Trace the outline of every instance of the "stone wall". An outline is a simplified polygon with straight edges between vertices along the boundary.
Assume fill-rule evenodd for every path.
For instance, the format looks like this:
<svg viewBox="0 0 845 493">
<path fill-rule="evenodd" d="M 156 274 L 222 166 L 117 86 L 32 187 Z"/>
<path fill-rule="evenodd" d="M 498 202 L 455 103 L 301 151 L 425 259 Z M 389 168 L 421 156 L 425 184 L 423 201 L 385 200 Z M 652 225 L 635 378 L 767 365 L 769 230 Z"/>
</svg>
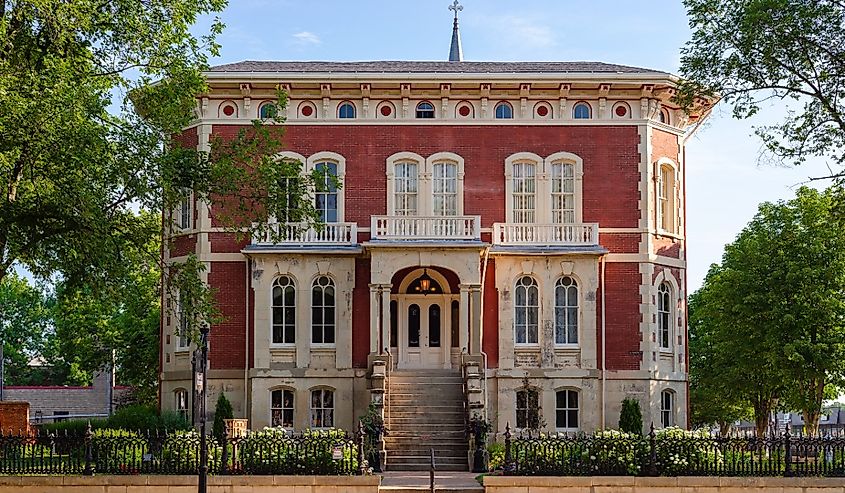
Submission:
<svg viewBox="0 0 845 493">
<path fill-rule="evenodd" d="M 104 476 L 84 477 L 76 476 L 34 477 L 7 476 L 0 478 L 0 493 L 33 493 L 70 491 L 84 493 L 185 493 L 197 491 L 197 476 Z M 378 493 L 380 476 L 235 476 L 215 477 L 208 477 L 208 493 Z"/>
<path fill-rule="evenodd" d="M 753 491 L 759 493 L 845 493 L 845 481 L 841 478 L 749 478 L 727 477 L 542 477 L 518 477 L 488 476 L 484 479 L 485 493 L 685 493 L 740 493 Z"/>
</svg>

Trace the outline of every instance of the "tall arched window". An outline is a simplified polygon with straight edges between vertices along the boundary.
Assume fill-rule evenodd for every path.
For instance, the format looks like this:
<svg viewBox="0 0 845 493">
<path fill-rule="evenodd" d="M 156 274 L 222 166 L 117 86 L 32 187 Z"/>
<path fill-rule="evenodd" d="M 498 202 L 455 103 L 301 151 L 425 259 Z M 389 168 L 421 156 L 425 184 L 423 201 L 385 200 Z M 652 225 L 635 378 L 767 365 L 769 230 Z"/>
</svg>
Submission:
<svg viewBox="0 0 845 493">
<path fill-rule="evenodd" d="M 345 119 L 352 119 L 356 118 L 356 110 L 354 105 L 350 102 L 344 102 L 339 105 L 338 110 L 338 118 Z"/>
<path fill-rule="evenodd" d="M 578 102 L 573 108 L 573 119 L 591 119 L 591 109 L 588 103 L 582 102 Z"/>
<path fill-rule="evenodd" d="M 560 390 L 556 392 L 556 428 L 565 431 L 573 431 L 579 429 L 579 391 L 572 389 Z"/>
<path fill-rule="evenodd" d="M 551 176 L 552 222 L 558 224 L 575 222 L 575 163 L 556 162 L 551 165 Z"/>
<path fill-rule="evenodd" d="M 394 211 L 396 215 L 412 216 L 417 214 L 418 202 L 418 163 L 407 161 L 394 164 Z"/>
<path fill-rule="evenodd" d="M 514 304 L 515 312 L 514 324 L 515 330 L 515 344 L 538 344 L 539 298 L 539 294 L 537 282 L 532 277 L 524 276 L 517 281 L 515 288 Z"/>
<path fill-rule="evenodd" d="M 188 400 L 188 391 L 184 389 L 177 389 L 174 391 L 175 405 L 175 409 L 177 413 L 185 419 L 185 421 L 189 421 L 189 416 L 188 411 L 189 407 Z"/>
<path fill-rule="evenodd" d="M 295 344 L 295 314 L 296 310 L 295 301 L 295 285 L 292 279 L 287 276 L 281 276 L 274 281 L 272 289 L 272 344 Z"/>
<path fill-rule="evenodd" d="M 516 223 L 535 223 L 536 194 L 536 167 L 535 163 L 527 162 L 517 162 L 513 164 L 512 173 L 512 192 L 513 214 L 512 222 Z"/>
<path fill-rule="evenodd" d="M 669 232 L 675 232 L 676 207 L 675 204 L 675 172 L 673 167 L 667 164 L 661 164 L 658 168 L 658 183 L 657 224 L 659 229 Z"/>
<path fill-rule="evenodd" d="M 335 286 L 333 280 L 326 276 L 321 276 L 314 280 L 312 287 L 312 344 L 335 344 L 335 329 L 336 325 L 335 308 Z"/>
<path fill-rule="evenodd" d="M 509 103 L 505 102 L 499 102 L 495 108 L 495 119 L 513 119 L 513 108 Z"/>
<path fill-rule="evenodd" d="M 433 190 L 433 213 L 437 216 L 453 216 L 458 214 L 458 166 L 456 163 L 444 162 L 437 162 L 432 165 Z"/>
<path fill-rule="evenodd" d="M 332 162 L 320 162 L 315 164 L 315 169 L 319 176 L 319 180 L 315 192 L 315 208 L 323 222 L 332 223 L 338 221 L 338 192 L 336 184 L 337 174 L 337 164 Z"/>
<path fill-rule="evenodd" d="M 329 428 L 334 426 L 334 392 L 329 389 L 313 389 L 311 393 L 310 418 L 310 428 Z"/>
<path fill-rule="evenodd" d="M 675 418 L 674 414 L 675 402 L 674 393 L 670 390 L 665 390 L 661 392 L 661 423 L 663 428 L 668 428 L 675 425 Z"/>
<path fill-rule="evenodd" d="M 264 102 L 259 107 L 259 118 L 264 119 L 271 119 L 276 117 L 278 112 L 278 106 L 272 102 Z"/>
<path fill-rule="evenodd" d="M 295 406 L 294 391 L 287 389 L 279 389 L 271 391 L 271 426 L 275 427 L 294 428 L 294 412 Z"/>
<path fill-rule="evenodd" d="M 516 391 L 516 427 L 520 429 L 535 429 L 539 427 L 540 408 L 539 403 L 539 393 L 533 389 L 524 389 Z"/>
<path fill-rule="evenodd" d="M 574 344 L 578 344 L 578 291 L 577 282 L 572 277 L 566 276 L 557 280 L 555 287 L 555 344 L 561 345 Z"/>
<path fill-rule="evenodd" d="M 658 337 L 661 349 L 669 349 L 671 336 L 671 289 L 667 282 L 662 282 L 658 288 L 657 302 L 658 314 Z"/>
<path fill-rule="evenodd" d="M 430 102 L 424 101 L 418 104 L 416 108 L 416 118 L 421 119 L 434 119 L 435 114 L 434 106 Z"/>
</svg>

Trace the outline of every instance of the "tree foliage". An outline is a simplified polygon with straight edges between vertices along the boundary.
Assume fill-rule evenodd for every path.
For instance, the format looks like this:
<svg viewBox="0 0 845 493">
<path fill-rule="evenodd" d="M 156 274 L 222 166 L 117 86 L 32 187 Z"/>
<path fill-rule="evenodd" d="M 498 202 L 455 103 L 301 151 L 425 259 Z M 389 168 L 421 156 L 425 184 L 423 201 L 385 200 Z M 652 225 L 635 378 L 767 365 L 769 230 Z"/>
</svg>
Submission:
<svg viewBox="0 0 845 493">
<path fill-rule="evenodd" d="M 619 429 L 623 432 L 632 434 L 641 435 L 643 431 L 642 414 L 639 401 L 637 399 L 626 397 L 622 402 L 619 423 Z"/>
<path fill-rule="evenodd" d="M 845 3 L 840 0 L 684 0 L 693 36 L 682 50 L 681 73 L 685 80 L 677 97 L 682 104 L 690 107 L 698 96 L 719 97 L 732 106 L 736 118 L 750 118 L 767 104 L 789 109 L 781 123 L 757 128 L 756 132 L 774 155 L 791 163 L 800 163 L 810 156 L 825 156 L 840 164 L 845 163 Z"/>
<path fill-rule="evenodd" d="M 2 341 L 5 366 L 5 385 L 26 385 L 47 376 L 39 373 L 39 365 L 30 365 L 32 361 L 42 359 L 49 343 L 48 336 L 50 325 L 50 310 L 49 301 L 40 290 L 30 284 L 24 279 L 13 274 L 0 281 L 0 341 Z"/>
<path fill-rule="evenodd" d="M 826 389 L 842 383 L 845 369 L 845 238 L 836 220 L 834 191 L 820 192 L 803 186 L 792 201 L 761 204 L 758 213 L 732 244 L 727 245 L 721 264 L 712 267 L 702 288 L 693 297 L 691 304 L 691 382 L 694 413 L 707 416 L 708 399 L 720 399 L 740 412 L 745 404 L 753 408 L 758 431 L 765 431 L 770 412 L 776 409 L 778 401 L 789 408 L 802 410 L 808 431 L 816 430 Z M 723 409 L 717 418 L 732 419 L 731 409 Z"/>
<path fill-rule="evenodd" d="M 230 401 L 226 398 L 225 393 L 221 392 L 216 404 L 213 424 L 212 429 L 212 434 L 218 441 L 218 443 L 223 443 L 223 439 L 226 426 L 225 420 L 234 419 L 233 409 Z"/>
</svg>

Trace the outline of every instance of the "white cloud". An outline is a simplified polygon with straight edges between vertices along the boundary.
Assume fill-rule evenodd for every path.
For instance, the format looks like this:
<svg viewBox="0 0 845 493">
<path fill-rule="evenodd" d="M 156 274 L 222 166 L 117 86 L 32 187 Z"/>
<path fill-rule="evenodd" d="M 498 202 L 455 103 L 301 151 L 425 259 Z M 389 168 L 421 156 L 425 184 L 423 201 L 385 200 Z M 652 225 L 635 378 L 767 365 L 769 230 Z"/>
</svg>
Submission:
<svg viewBox="0 0 845 493">
<path fill-rule="evenodd" d="M 535 59 L 538 50 L 548 50 L 557 46 L 557 34 L 540 15 L 520 14 L 488 15 L 482 14 L 467 18 L 465 22 L 474 29 L 481 28 L 488 42 L 496 45 L 499 59 L 502 55 L 509 55 L 521 59 Z"/>
<path fill-rule="evenodd" d="M 321 40 L 318 35 L 308 31 L 302 31 L 292 35 L 296 43 L 302 45 L 317 45 L 321 44 Z"/>
</svg>

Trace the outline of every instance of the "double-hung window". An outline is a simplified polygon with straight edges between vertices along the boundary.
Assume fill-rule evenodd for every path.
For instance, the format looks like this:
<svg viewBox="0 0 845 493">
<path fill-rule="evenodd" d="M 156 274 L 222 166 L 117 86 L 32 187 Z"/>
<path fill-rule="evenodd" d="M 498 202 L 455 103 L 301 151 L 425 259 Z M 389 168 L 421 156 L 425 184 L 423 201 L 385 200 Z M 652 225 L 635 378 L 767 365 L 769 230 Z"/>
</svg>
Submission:
<svg viewBox="0 0 845 493">
<path fill-rule="evenodd" d="M 515 313 L 514 324 L 516 344 L 538 344 L 539 313 L 539 293 L 537 281 L 528 276 L 523 276 L 517 282 L 515 288 L 514 305 Z"/>
<path fill-rule="evenodd" d="M 577 390 L 566 389 L 568 390 L 561 390 L 556 392 L 556 428 L 561 430 L 572 431 L 579 429 L 579 394 Z"/>
<path fill-rule="evenodd" d="M 522 224 L 535 222 L 536 193 L 535 164 L 528 162 L 518 162 L 513 164 L 512 177 L 513 222 Z"/>
<path fill-rule="evenodd" d="M 280 389 L 271 391 L 271 426 L 276 427 L 293 428 L 294 424 L 294 391 L 287 389 Z"/>
<path fill-rule="evenodd" d="M 551 167 L 551 200 L 552 222 L 556 224 L 570 224 L 575 222 L 575 165 L 572 163 L 553 163 Z"/>
<path fill-rule="evenodd" d="M 433 164 L 432 170 L 433 180 L 433 212 L 435 216 L 455 216 L 458 212 L 458 192 L 457 163 L 439 162 Z"/>
<path fill-rule="evenodd" d="M 535 429 L 539 427 L 540 418 L 539 395 L 537 391 L 532 389 L 525 389 L 516 392 L 516 427 L 520 429 Z"/>
<path fill-rule="evenodd" d="M 318 176 L 317 187 L 315 193 L 315 208 L 320 217 L 321 221 L 327 223 L 334 223 L 338 221 L 338 192 L 336 184 L 337 170 L 337 164 L 330 162 L 321 162 L 314 165 Z"/>
<path fill-rule="evenodd" d="M 312 344 L 325 344 L 329 345 L 335 343 L 335 286 L 333 280 L 326 276 L 321 276 L 314 280 L 312 288 Z"/>
<path fill-rule="evenodd" d="M 272 289 L 272 344 L 295 344 L 295 338 L 296 320 L 295 322 L 296 304 L 295 285 L 292 279 L 287 276 L 281 276 L 274 281 Z"/>
<path fill-rule="evenodd" d="M 658 321 L 658 337 L 661 349 L 666 350 L 670 349 L 671 329 L 671 290 L 667 282 L 662 282 L 658 288 L 657 301 Z"/>
<path fill-rule="evenodd" d="M 418 163 L 408 161 L 395 164 L 394 173 L 394 196 L 395 214 L 402 216 L 410 216 L 417 215 L 418 201 Z"/>
<path fill-rule="evenodd" d="M 316 389 L 311 391 L 311 411 L 310 424 L 311 428 L 329 428 L 334 426 L 333 414 L 334 408 L 334 391 L 327 389 Z"/>
<path fill-rule="evenodd" d="M 578 289 L 577 282 L 573 278 L 566 276 L 557 280 L 555 287 L 555 345 L 573 345 L 578 344 Z"/>
</svg>

